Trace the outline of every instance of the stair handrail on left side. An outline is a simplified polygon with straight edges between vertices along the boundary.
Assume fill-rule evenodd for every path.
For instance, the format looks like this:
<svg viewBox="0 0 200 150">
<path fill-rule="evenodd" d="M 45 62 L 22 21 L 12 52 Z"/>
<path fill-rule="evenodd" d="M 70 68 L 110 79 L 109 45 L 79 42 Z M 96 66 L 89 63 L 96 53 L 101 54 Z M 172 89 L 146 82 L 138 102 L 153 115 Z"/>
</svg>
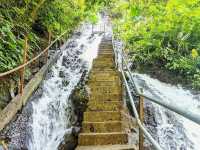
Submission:
<svg viewBox="0 0 200 150">
<path fill-rule="evenodd" d="M 15 68 L 10 70 L 3 73 L 0 73 L 0 80 L 3 79 L 1 78 L 7 76 L 16 72 L 20 72 L 20 70 L 24 69 L 25 71 L 25 67 L 29 65 L 38 59 L 43 55 L 46 54 L 48 55 L 48 50 L 58 41 L 69 31 L 67 30 L 65 31 L 56 38 L 55 40 L 51 41 L 51 36 L 49 36 L 49 45 L 41 52 L 36 56 L 30 60 L 28 61 L 25 60 L 23 64 Z M 24 76 L 24 70 L 20 76 L 20 85 L 22 85 L 22 91 L 18 92 L 21 94 L 23 93 L 23 87 L 22 83 L 24 83 L 22 76 Z M 25 47 L 24 51 L 28 50 L 27 49 L 27 40 L 25 40 L 25 44 L 24 48 Z M 48 59 L 48 56 L 46 56 L 46 63 Z"/>
</svg>

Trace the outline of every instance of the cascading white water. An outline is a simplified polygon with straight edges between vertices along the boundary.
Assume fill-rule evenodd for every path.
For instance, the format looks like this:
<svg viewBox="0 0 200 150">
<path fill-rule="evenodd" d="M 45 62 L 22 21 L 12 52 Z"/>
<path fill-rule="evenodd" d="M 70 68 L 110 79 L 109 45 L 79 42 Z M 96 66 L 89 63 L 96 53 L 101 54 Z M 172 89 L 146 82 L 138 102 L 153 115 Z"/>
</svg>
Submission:
<svg viewBox="0 0 200 150">
<path fill-rule="evenodd" d="M 157 133 L 156 137 L 163 149 L 168 150 L 200 150 L 200 126 L 185 118 L 162 107 L 150 102 L 153 108 L 149 111 L 154 111 L 154 115 L 156 123 L 156 127 L 153 127 Z M 150 76 L 143 74 L 136 74 L 135 72 L 134 76 L 139 85 L 144 88 L 145 94 L 155 97 L 157 97 L 161 100 L 170 102 L 173 105 L 179 106 L 183 108 L 188 111 L 191 111 L 195 113 L 200 113 L 200 95 L 194 95 L 188 90 L 183 89 L 181 86 L 175 86 L 161 82 L 159 80 L 151 78 Z"/>
<path fill-rule="evenodd" d="M 56 63 L 52 68 L 50 77 L 43 82 L 42 88 L 43 90 L 42 95 L 39 99 L 32 101 L 33 110 L 31 126 L 32 128 L 32 137 L 29 143 L 29 150 L 56 150 L 63 139 L 64 135 L 71 130 L 70 125 L 70 109 L 71 105 L 69 99 L 70 94 L 79 81 L 81 77 L 83 68 L 85 67 L 89 70 L 92 64 L 92 60 L 97 56 L 98 46 L 104 34 L 98 34 L 92 35 L 92 28 L 90 24 L 84 24 L 80 29 L 80 36 L 74 35 L 62 48 L 62 54 Z M 100 25 L 107 19 L 100 18 Z"/>
</svg>

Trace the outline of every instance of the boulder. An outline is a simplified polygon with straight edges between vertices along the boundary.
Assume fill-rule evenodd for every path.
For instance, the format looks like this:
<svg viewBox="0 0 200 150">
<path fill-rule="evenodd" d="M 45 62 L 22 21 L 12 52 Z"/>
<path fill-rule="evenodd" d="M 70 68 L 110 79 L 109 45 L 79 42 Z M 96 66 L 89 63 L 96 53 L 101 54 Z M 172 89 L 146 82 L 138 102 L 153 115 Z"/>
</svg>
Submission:
<svg viewBox="0 0 200 150">
<path fill-rule="evenodd" d="M 59 145 L 58 150 L 74 150 L 76 147 L 78 143 L 78 133 L 80 132 L 80 128 L 76 127 L 73 127 L 70 133 L 67 133 L 64 138 L 63 142 Z"/>
<path fill-rule="evenodd" d="M 70 48 L 74 48 L 78 46 L 78 43 L 74 40 L 71 41 L 67 44 L 66 49 Z"/>
</svg>

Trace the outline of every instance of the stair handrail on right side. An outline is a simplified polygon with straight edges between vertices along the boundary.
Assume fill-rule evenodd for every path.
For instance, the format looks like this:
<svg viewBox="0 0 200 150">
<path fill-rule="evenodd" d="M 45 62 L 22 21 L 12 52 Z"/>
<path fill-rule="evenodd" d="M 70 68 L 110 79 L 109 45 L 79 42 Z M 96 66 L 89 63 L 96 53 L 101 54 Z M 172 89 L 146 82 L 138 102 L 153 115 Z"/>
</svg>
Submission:
<svg viewBox="0 0 200 150">
<path fill-rule="evenodd" d="M 139 127 L 144 133 L 147 138 L 157 150 L 162 150 L 162 149 L 157 141 L 156 142 L 147 130 L 146 130 L 145 126 L 141 123 L 134 101 L 132 94 L 133 94 L 131 90 L 128 81 L 127 83 L 126 75 L 129 77 L 131 86 L 133 87 L 135 91 L 134 96 L 139 96 L 144 97 L 145 100 L 149 100 L 174 112 L 200 125 L 200 114 L 196 114 L 178 106 L 173 105 L 165 101 L 159 100 L 146 95 L 142 92 L 140 92 L 139 87 L 134 79 L 130 69 L 128 65 L 129 63 L 128 59 L 129 58 L 125 57 L 125 53 L 123 50 L 121 51 L 118 50 L 113 46 L 115 57 L 116 66 L 120 67 L 119 68 L 119 70 L 122 74 L 125 86 L 130 100 L 131 105 L 133 109 L 134 114 L 138 125 L 139 125 Z M 121 65 L 119 61 L 118 62 L 119 57 L 121 57 Z M 112 39 L 113 41 L 115 40 L 113 39 Z M 124 68 L 125 66 L 125 70 Z"/>
</svg>

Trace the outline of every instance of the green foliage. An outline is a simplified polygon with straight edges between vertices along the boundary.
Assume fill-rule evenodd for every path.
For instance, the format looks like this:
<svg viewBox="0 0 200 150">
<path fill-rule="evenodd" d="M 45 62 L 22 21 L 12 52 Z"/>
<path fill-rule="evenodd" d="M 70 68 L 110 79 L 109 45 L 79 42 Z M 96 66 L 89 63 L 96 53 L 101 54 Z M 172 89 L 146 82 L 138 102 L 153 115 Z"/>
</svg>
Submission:
<svg viewBox="0 0 200 150">
<path fill-rule="evenodd" d="M 13 33 L 12 32 L 12 24 L 9 22 L 2 19 L 0 21 L 0 37 L 1 35 L 0 42 L 0 72 L 2 72 L 6 70 L 12 69 L 12 67 L 16 67 L 21 61 L 22 52 L 21 50 L 23 47 L 23 40 L 21 39 L 17 39 Z"/>
<path fill-rule="evenodd" d="M 132 2 L 132 3 L 122 1 L 118 3 L 112 13 L 117 13 L 117 10 L 120 10 L 122 18 L 118 18 L 114 20 L 115 29 L 114 29 L 116 36 L 123 40 L 126 44 L 127 48 L 131 50 L 133 55 L 133 60 L 135 64 L 140 65 L 158 65 L 168 70 L 179 74 L 191 80 L 196 86 L 197 84 L 196 78 L 199 82 L 199 68 L 200 70 L 198 53 L 200 52 L 200 0 L 181 0 L 171 0 L 164 2 L 165 1 L 156 2 L 158 1 L 153 1 L 146 3 L 141 2 L 139 3 Z M 125 7 L 127 9 L 122 10 L 121 7 Z"/>
<path fill-rule="evenodd" d="M 49 32 L 53 33 L 53 38 L 67 30 L 69 34 L 75 27 L 79 25 L 79 22 L 83 20 L 86 14 L 92 14 L 88 8 L 92 8 L 92 4 L 86 4 L 85 0 L 23 0 L 17 1 L 13 0 L 1 0 L 0 5 L 0 72 L 4 72 L 14 68 L 22 63 L 22 59 L 24 43 L 24 36 L 27 35 L 29 43 L 28 59 L 29 59 L 43 49 L 39 47 L 45 46 L 40 42 L 44 39 L 48 40 L 47 36 Z M 90 19 L 93 22 L 97 21 L 95 15 L 91 15 Z"/>
</svg>

